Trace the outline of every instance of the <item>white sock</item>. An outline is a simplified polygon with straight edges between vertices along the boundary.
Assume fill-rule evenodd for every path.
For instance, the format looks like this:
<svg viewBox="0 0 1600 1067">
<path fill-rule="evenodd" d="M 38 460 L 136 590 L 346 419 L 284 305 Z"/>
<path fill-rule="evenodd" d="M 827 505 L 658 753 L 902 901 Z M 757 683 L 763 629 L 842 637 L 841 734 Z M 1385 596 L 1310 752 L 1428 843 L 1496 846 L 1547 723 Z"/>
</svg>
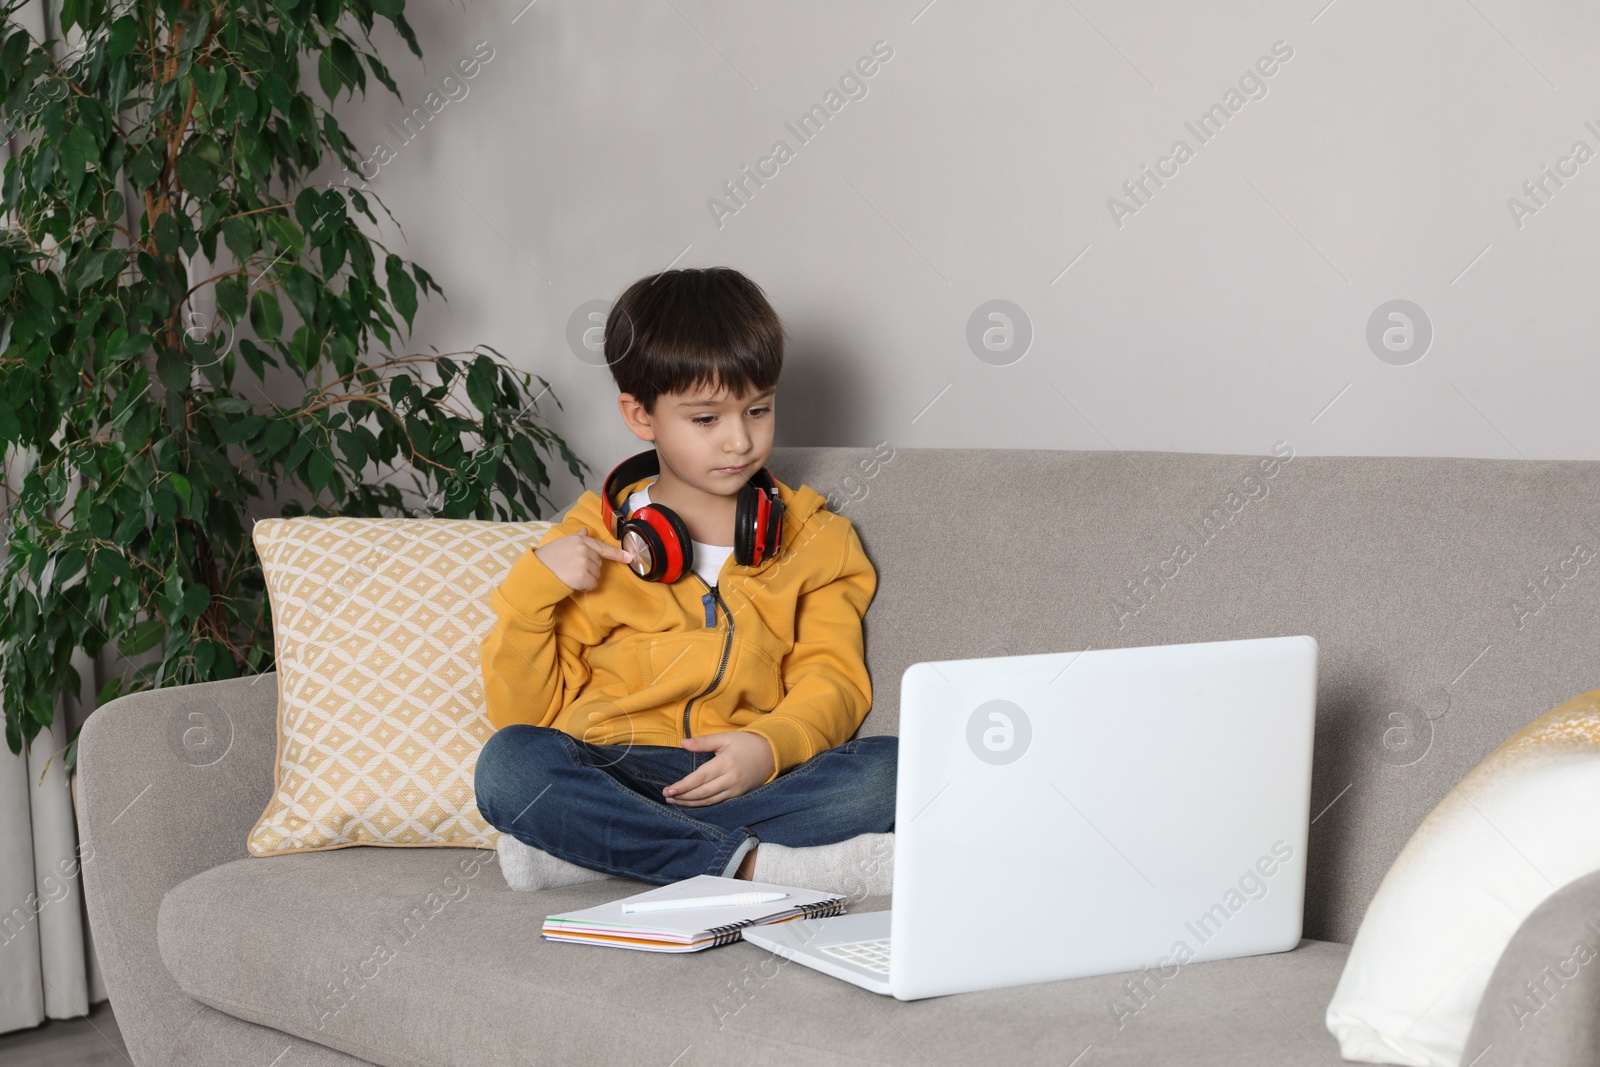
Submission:
<svg viewBox="0 0 1600 1067">
<path fill-rule="evenodd" d="M 526 844 L 510 834 L 502 832 L 495 846 L 500 867 L 508 885 L 512 890 L 523 891 L 548 889 L 608 878 L 607 874 L 581 867 Z"/>
<path fill-rule="evenodd" d="M 752 875 L 755 881 L 845 894 L 854 902 L 869 896 L 887 896 L 892 890 L 894 833 L 869 833 L 830 845 L 807 847 L 790 847 L 764 842 L 758 846 Z"/>
</svg>

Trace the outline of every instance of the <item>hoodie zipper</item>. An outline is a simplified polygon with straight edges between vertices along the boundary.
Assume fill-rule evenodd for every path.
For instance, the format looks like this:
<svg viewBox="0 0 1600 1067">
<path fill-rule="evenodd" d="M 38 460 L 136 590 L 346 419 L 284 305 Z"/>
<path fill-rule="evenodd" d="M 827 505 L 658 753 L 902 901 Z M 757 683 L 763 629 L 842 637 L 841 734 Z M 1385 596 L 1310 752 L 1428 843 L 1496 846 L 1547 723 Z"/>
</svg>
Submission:
<svg viewBox="0 0 1600 1067">
<path fill-rule="evenodd" d="M 690 729 L 691 709 L 696 700 L 707 695 L 715 689 L 723 676 L 729 658 L 734 629 L 734 622 L 731 612 L 720 596 L 716 587 L 710 585 L 696 572 L 695 576 L 709 591 L 700 598 L 706 613 L 706 626 L 710 627 L 716 624 L 715 609 L 720 603 L 727 618 L 728 626 L 718 667 L 715 676 L 708 687 L 689 699 L 685 705 L 683 713 L 683 733 L 685 738 L 692 736 Z"/>
</svg>

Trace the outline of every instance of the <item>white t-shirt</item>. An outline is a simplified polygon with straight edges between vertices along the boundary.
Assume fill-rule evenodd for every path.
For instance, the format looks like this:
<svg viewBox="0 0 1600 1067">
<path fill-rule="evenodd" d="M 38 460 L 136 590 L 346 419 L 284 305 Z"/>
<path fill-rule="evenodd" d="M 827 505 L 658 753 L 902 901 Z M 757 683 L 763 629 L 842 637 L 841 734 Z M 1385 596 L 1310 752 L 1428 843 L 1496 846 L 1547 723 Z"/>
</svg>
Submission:
<svg viewBox="0 0 1600 1067">
<path fill-rule="evenodd" d="M 733 546 L 715 546 L 692 540 L 694 563 L 693 569 L 711 586 L 716 586 L 719 573 L 725 560 L 733 553 Z M 649 504 L 648 485 L 630 495 L 627 502 L 630 511 L 635 511 Z"/>
</svg>

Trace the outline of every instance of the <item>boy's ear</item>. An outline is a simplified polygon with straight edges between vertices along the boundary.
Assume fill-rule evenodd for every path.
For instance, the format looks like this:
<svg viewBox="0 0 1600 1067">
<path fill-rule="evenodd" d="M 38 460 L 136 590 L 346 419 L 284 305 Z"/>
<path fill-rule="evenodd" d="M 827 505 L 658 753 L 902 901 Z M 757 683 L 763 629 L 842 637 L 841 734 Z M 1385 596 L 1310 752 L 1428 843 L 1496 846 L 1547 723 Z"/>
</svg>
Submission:
<svg viewBox="0 0 1600 1067">
<path fill-rule="evenodd" d="M 620 393 L 618 401 L 620 414 L 626 426 L 640 439 L 652 443 L 655 437 L 652 416 L 645 410 L 644 405 L 630 393 Z"/>
</svg>

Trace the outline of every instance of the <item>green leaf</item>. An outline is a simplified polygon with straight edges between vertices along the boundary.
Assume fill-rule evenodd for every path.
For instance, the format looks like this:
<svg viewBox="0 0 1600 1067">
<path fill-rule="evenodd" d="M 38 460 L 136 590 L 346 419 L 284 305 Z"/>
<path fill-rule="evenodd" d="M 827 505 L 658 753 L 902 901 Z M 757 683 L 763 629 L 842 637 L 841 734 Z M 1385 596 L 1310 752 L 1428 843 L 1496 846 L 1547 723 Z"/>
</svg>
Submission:
<svg viewBox="0 0 1600 1067">
<path fill-rule="evenodd" d="M 146 530 L 148 521 L 146 513 L 141 510 L 128 514 L 119 525 L 113 535 L 113 540 L 120 545 L 128 545 L 141 533 Z"/>
<path fill-rule="evenodd" d="M 216 168 L 197 154 L 190 152 L 179 155 L 176 165 L 176 172 L 179 180 L 185 189 L 201 199 L 209 199 L 216 186 L 218 178 Z"/>
<path fill-rule="evenodd" d="M 339 430 L 336 436 L 340 447 L 352 471 L 359 473 L 364 469 L 367 463 L 367 453 L 361 437 L 357 433 L 347 430 Z"/>
<path fill-rule="evenodd" d="M 162 169 L 163 163 L 162 147 L 164 143 L 158 138 L 154 138 L 135 155 L 129 166 L 129 177 L 136 189 L 146 189 L 153 186 Z"/>
<path fill-rule="evenodd" d="M 31 44 L 29 34 L 19 26 L 6 40 L 0 55 L 0 67 L 7 79 L 11 78 L 22 64 L 24 55 L 28 53 Z M 7 25 L 15 25 L 8 21 Z"/>
<path fill-rule="evenodd" d="M 144 368 L 140 367 L 130 376 L 126 385 L 118 394 L 112 408 L 112 425 L 119 429 L 123 427 L 138 403 L 148 393 L 149 385 L 148 376 Z"/>
<path fill-rule="evenodd" d="M 205 109 L 209 111 L 216 109 L 222 101 L 227 90 L 230 77 L 237 77 L 237 69 L 230 67 L 222 67 L 206 79 L 199 98 Z M 202 66 L 197 65 L 191 68 L 198 84 L 201 75 L 206 69 Z"/>
<path fill-rule="evenodd" d="M 107 539 L 111 536 L 115 523 L 115 514 L 112 508 L 103 503 L 95 503 L 91 509 L 89 525 L 91 536 L 100 539 Z"/>
<path fill-rule="evenodd" d="M 421 290 L 424 294 L 430 290 L 442 296 L 443 292 L 431 275 L 418 264 L 412 263 L 411 268 L 412 274 L 416 279 Z"/>
<path fill-rule="evenodd" d="M 306 185 L 297 195 L 294 202 L 295 217 L 302 229 L 308 232 L 314 228 L 322 212 L 319 192 L 314 188 Z"/>
<path fill-rule="evenodd" d="M 55 308 L 59 301 L 57 290 L 54 284 L 54 276 L 30 270 L 24 273 L 24 286 L 36 304 L 48 311 L 53 317 Z"/>
<path fill-rule="evenodd" d="M 267 420 L 261 416 L 252 414 L 240 419 L 231 419 L 223 421 L 219 433 L 219 439 L 227 444 L 240 443 L 250 440 L 265 426 Z"/>
<path fill-rule="evenodd" d="M 106 48 L 106 58 L 114 63 L 133 50 L 133 46 L 139 36 L 139 25 L 129 13 L 110 25 L 110 33 L 107 37 Z"/>
<path fill-rule="evenodd" d="M 194 647 L 194 657 L 196 674 L 201 679 L 209 678 L 218 650 L 214 642 L 208 639 L 196 643 Z"/>
<path fill-rule="evenodd" d="M 118 650 L 125 657 L 135 656 L 154 648 L 161 640 L 165 633 L 166 625 L 164 621 L 158 618 L 152 618 L 138 623 L 125 633 L 118 643 Z"/>
<path fill-rule="evenodd" d="M 170 259 L 178 248 L 180 239 L 179 227 L 173 213 L 169 211 L 163 213 L 157 220 L 154 226 L 154 235 L 158 253 L 163 256 Z"/>
<path fill-rule="evenodd" d="M 240 264 L 244 264 L 256 250 L 255 230 L 245 218 L 233 217 L 224 220 L 221 224 L 225 243 Z"/>
<path fill-rule="evenodd" d="M 328 455 L 326 449 L 319 448 L 311 454 L 307 467 L 307 476 L 308 486 L 314 494 L 320 492 L 328 483 L 334 472 L 335 466 L 333 461 Z"/>
<path fill-rule="evenodd" d="M 115 340 L 117 333 L 121 332 L 120 326 L 117 332 L 112 335 L 114 342 L 108 353 L 108 357 L 115 362 L 142 356 L 151 347 L 153 339 L 149 335 L 141 333 Z"/>
<path fill-rule="evenodd" d="M 417 308 L 416 286 L 412 279 L 405 271 L 403 263 L 398 255 L 390 253 L 385 260 L 387 284 L 391 302 L 410 328 Z"/>
<path fill-rule="evenodd" d="M 189 481 L 184 475 L 174 472 L 168 475 L 171 486 L 186 506 L 190 502 L 192 489 Z"/>
<path fill-rule="evenodd" d="M 323 276 L 331 279 L 343 264 L 346 257 L 347 246 L 345 237 L 339 232 L 334 232 L 320 250 L 321 263 Z"/>
<path fill-rule="evenodd" d="M 304 322 L 311 323 L 316 319 L 318 288 L 317 281 L 311 273 L 299 265 L 292 265 L 285 276 L 284 286 L 291 300 Z"/>
<path fill-rule="evenodd" d="M 320 349 L 319 336 L 303 323 L 295 331 L 290 342 L 290 354 L 293 364 L 309 372 L 317 365 Z"/>
<path fill-rule="evenodd" d="M 55 586 L 59 589 L 65 587 L 69 580 L 75 576 L 83 567 L 87 560 L 87 555 L 82 548 L 71 548 L 62 553 L 58 559 L 53 578 Z"/>
<path fill-rule="evenodd" d="M 265 91 L 269 102 L 278 112 L 286 114 L 290 111 L 292 101 L 290 88 L 284 78 L 274 71 L 269 71 L 261 80 L 260 84 Z"/>
<path fill-rule="evenodd" d="M 266 370 L 267 366 L 278 367 L 277 360 L 268 352 L 246 337 L 239 340 L 239 352 L 258 379 L 265 381 Z"/>
<path fill-rule="evenodd" d="M 170 393 L 181 393 L 192 385 L 192 364 L 179 351 L 163 348 L 157 351 L 157 376 Z"/>
<path fill-rule="evenodd" d="M 103 566 L 116 577 L 130 583 L 134 581 L 131 569 L 126 559 L 118 552 L 102 549 L 96 556 L 96 566 Z M 140 516 L 133 516 L 136 520 Z"/>
<path fill-rule="evenodd" d="M 264 341 L 273 342 L 279 340 L 283 324 L 282 313 L 275 293 L 268 289 L 261 289 L 252 295 L 250 309 L 250 323 L 257 336 Z"/>
<path fill-rule="evenodd" d="M 237 676 L 237 670 L 231 652 L 224 646 L 214 640 L 208 639 L 202 643 L 216 650 L 215 662 L 210 669 L 210 677 L 217 680 L 224 680 L 231 679 Z M 260 647 L 256 646 L 248 649 L 248 656 L 252 660 L 263 653 Z"/>
<path fill-rule="evenodd" d="M 302 431 L 296 440 L 288 455 L 282 464 L 286 471 L 293 471 L 297 469 L 315 445 L 314 437 L 309 433 Z"/>
<path fill-rule="evenodd" d="M 115 572 L 103 561 L 115 554 L 104 551 L 96 552 L 89 581 L 89 592 L 91 600 L 97 600 L 104 595 L 111 587 L 115 580 Z"/>
<path fill-rule="evenodd" d="M 519 434 L 510 438 L 509 449 L 513 461 L 518 471 L 526 479 L 536 485 L 543 484 L 546 478 L 545 467 L 527 436 Z"/>
<path fill-rule="evenodd" d="M 278 419 L 272 421 L 266 430 L 261 447 L 261 451 L 264 456 L 271 456 L 277 454 L 289 443 L 293 436 L 295 427 L 289 419 Z"/>
<path fill-rule="evenodd" d="M 274 245 L 281 254 L 299 253 L 303 243 L 303 234 L 292 219 L 274 213 L 261 216 L 260 226 L 272 237 Z"/>
<path fill-rule="evenodd" d="M 377 56 L 371 53 L 363 53 L 364 57 L 373 73 L 387 89 L 398 97 L 400 95 L 398 88 L 386 67 Z"/>
<path fill-rule="evenodd" d="M 467 389 L 468 397 L 481 414 L 484 421 L 488 421 L 495 407 L 495 383 L 497 375 L 497 369 L 493 361 L 488 356 L 478 355 L 470 366 L 467 377 Z"/>
<path fill-rule="evenodd" d="M 334 38 L 331 48 L 333 62 L 345 82 L 350 85 L 353 94 L 356 88 L 365 89 L 365 76 L 361 68 L 356 52 L 347 41 L 341 38 Z"/>
<path fill-rule="evenodd" d="M 210 604 L 211 598 L 209 589 L 201 584 L 191 585 L 185 590 L 178 613 L 180 617 L 191 620 L 196 619 L 203 613 Z"/>
<path fill-rule="evenodd" d="M 231 323 L 238 323 L 247 314 L 247 280 L 242 276 L 234 276 L 217 282 L 214 290 L 219 313 Z"/>
<path fill-rule="evenodd" d="M 376 13 L 385 17 L 392 21 L 402 15 L 404 7 L 405 0 L 372 0 L 372 8 Z"/>
<path fill-rule="evenodd" d="M 344 84 L 345 79 L 336 67 L 332 53 L 330 49 L 324 49 L 319 59 L 318 66 L 318 78 L 324 94 L 330 103 L 336 101 L 338 91 Z"/>
</svg>

